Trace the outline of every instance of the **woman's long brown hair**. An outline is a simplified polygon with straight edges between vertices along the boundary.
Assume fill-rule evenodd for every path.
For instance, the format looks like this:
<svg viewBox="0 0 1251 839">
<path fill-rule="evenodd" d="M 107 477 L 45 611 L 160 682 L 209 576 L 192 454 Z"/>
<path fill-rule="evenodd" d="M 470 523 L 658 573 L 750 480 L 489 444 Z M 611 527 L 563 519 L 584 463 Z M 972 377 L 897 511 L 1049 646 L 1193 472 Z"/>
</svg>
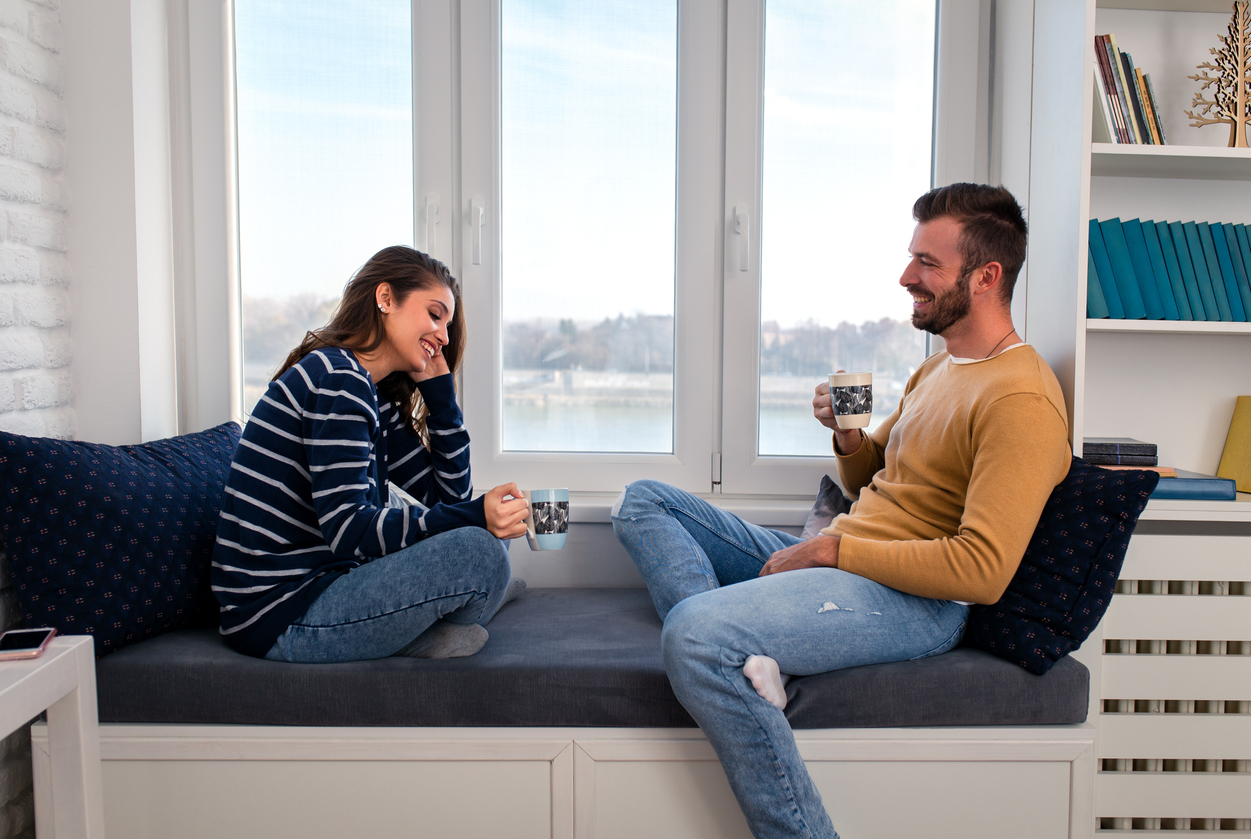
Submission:
<svg viewBox="0 0 1251 839">
<path fill-rule="evenodd" d="M 380 346 L 385 335 L 382 315 L 376 303 L 376 287 L 382 283 L 388 283 L 397 304 L 401 304 L 413 291 L 441 285 L 451 290 L 454 300 L 453 316 L 447 326 L 448 342 L 441 351 L 452 373 L 456 373 L 462 364 L 466 337 L 466 327 L 459 284 L 443 263 L 408 246 L 390 246 L 376 253 L 347 281 L 341 301 L 328 324 L 306 334 L 299 346 L 292 351 L 274 377 L 274 381 L 314 350 L 327 347 L 342 347 L 357 353 L 370 353 Z M 406 372 L 396 371 L 376 384 L 380 397 L 404 406 L 403 416 L 408 426 L 428 447 L 429 441 L 426 426 L 427 409 L 414 382 Z"/>
</svg>

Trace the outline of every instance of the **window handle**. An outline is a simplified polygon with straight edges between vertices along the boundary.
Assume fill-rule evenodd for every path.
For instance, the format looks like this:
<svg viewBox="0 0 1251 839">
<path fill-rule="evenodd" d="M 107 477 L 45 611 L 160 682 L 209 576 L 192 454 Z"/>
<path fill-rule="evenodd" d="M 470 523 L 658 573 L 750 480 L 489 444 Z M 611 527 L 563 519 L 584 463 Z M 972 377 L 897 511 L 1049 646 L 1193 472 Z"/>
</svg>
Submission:
<svg viewBox="0 0 1251 839">
<path fill-rule="evenodd" d="M 739 202 L 734 209 L 734 232 L 738 238 L 739 262 L 739 272 L 745 272 L 749 270 L 750 254 L 749 234 L 750 226 L 747 205 Z"/>
<path fill-rule="evenodd" d="M 439 196 L 435 193 L 429 193 L 426 197 L 425 219 L 426 223 L 426 241 L 425 245 L 427 254 L 434 257 L 436 248 L 436 228 L 440 221 L 440 209 Z"/>
<path fill-rule="evenodd" d="M 482 261 L 482 232 L 485 213 L 483 200 L 479 198 L 472 198 L 471 203 L 470 221 L 472 230 L 472 264 L 480 265 Z"/>
</svg>

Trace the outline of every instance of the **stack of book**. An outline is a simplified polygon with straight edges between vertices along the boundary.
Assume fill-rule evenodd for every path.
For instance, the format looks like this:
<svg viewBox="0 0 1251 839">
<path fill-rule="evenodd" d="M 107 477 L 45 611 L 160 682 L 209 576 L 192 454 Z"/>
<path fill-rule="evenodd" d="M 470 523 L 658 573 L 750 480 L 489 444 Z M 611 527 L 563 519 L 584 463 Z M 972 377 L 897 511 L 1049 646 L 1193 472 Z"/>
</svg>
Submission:
<svg viewBox="0 0 1251 839">
<path fill-rule="evenodd" d="M 1090 219 L 1089 235 L 1087 316 L 1091 318 L 1246 322 L 1251 311 L 1251 234 L 1246 225 L 1199 222 L 1155 222 L 1114 218 L 1106 220 Z"/>
<path fill-rule="evenodd" d="M 1158 116 L 1159 112 L 1149 74 L 1144 74 L 1140 68 L 1135 68 L 1130 53 L 1119 51 L 1114 34 L 1095 36 L 1096 77 L 1096 131 L 1102 135 L 1095 138 L 1106 142 L 1166 145 L 1166 137 Z"/>
<path fill-rule="evenodd" d="M 1083 458 L 1091 463 L 1111 469 L 1148 469 L 1160 473 L 1160 480 L 1151 497 L 1158 499 L 1225 501 L 1236 501 L 1236 489 L 1234 480 L 1166 467 L 1158 466 L 1157 444 L 1121 437 L 1085 437 L 1083 441 Z"/>
</svg>

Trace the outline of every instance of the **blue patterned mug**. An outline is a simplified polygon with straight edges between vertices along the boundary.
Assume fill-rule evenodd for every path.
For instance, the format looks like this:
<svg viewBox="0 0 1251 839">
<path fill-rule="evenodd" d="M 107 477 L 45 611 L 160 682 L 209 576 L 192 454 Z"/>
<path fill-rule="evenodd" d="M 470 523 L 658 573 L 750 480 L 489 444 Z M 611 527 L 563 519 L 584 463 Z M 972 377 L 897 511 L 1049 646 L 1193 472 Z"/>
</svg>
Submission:
<svg viewBox="0 0 1251 839">
<path fill-rule="evenodd" d="M 532 550 L 557 550 L 563 548 L 566 540 L 568 524 L 569 492 L 567 488 L 530 490 L 525 493 L 528 510 L 526 519 L 527 539 Z"/>
<path fill-rule="evenodd" d="M 829 374 L 829 382 L 831 403 L 837 426 L 843 430 L 868 427 L 872 410 L 872 372 L 842 372 Z"/>
</svg>

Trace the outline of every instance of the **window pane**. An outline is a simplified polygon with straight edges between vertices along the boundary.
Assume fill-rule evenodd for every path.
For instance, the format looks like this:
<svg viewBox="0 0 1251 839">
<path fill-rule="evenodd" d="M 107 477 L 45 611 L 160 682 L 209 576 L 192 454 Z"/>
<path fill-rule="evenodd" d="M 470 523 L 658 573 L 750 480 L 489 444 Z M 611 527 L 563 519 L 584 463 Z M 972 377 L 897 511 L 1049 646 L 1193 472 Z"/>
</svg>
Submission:
<svg viewBox="0 0 1251 839">
<path fill-rule="evenodd" d="M 304 0 L 298 3 L 269 0 L 236 0 L 236 65 L 241 277 L 243 306 L 245 409 L 254 405 L 272 374 L 308 330 L 325 324 L 350 275 L 382 246 L 413 243 L 411 14 L 409 0 Z"/>
<path fill-rule="evenodd" d="M 674 271 L 677 13 L 675 0 L 633 0 L 611 4 L 548 0 L 504 0 L 502 7 L 502 105 L 503 449 L 538 451 L 669 452 L 673 450 Z"/>
<path fill-rule="evenodd" d="M 830 456 L 830 433 L 811 417 L 813 388 L 835 369 L 874 372 L 873 427 L 895 409 L 907 379 L 925 357 L 925 335 L 910 326 L 911 297 L 898 285 L 912 231 L 911 204 L 930 187 L 935 0 L 768 0 L 766 18 L 763 170 L 760 425 L 760 454 Z"/>
</svg>

